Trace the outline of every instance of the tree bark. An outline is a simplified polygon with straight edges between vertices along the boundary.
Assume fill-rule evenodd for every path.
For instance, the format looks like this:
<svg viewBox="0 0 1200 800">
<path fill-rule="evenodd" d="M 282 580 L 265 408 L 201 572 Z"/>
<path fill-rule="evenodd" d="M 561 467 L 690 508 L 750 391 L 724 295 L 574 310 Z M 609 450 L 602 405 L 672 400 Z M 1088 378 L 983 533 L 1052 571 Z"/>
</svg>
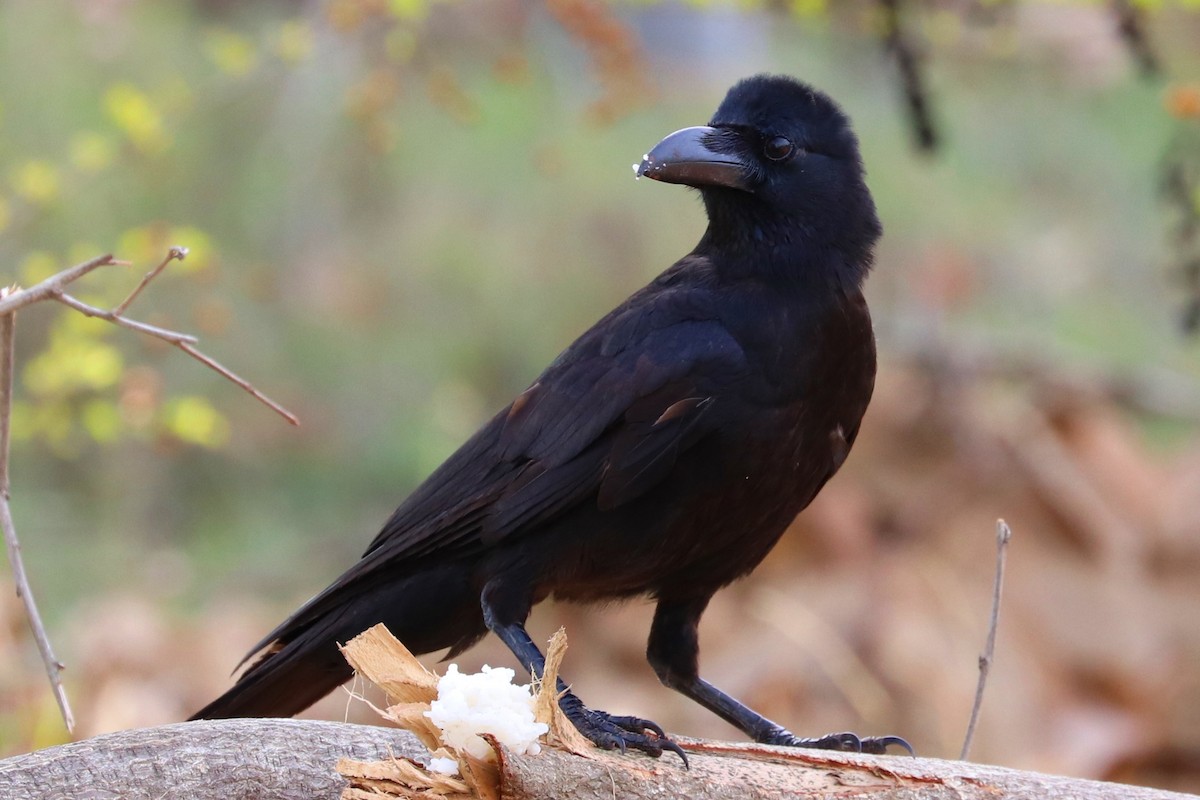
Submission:
<svg viewBox="0 0 1200 800">
<path fill-rule="evenodd" d="M 537 756 L 502 755 L 500 795 L 508 800 L 583 800 L 620 798 L 693 799 L 755 798 L 819 800 L 823 798 L 869 797 L 875 800 L 1003 800 L 1016 798 L 1106 800 L 1197 800 L 1193 795 L 1038 774 L 962 762 L 897 756 L 879 757 L 680 739 L 692 762 L 689 770 L 669 754 L 657 760 L 640 755 L 598 752 L 587 758 L 548 748 Z M 295 720 L 227 720 L 195 722 L 116 733 L 0 761 L 0 797 L 90 800 L 189 798 L 196 800 L 334 800 L 346 784 L 333 768 L 341 756 L 364 761 L 424 756 L 427 750 L 407 731 L 349 724 Z"/>
<path fill-rule="evenodd" d="M 0 798 L 7 800 L 164 800 L 172 798 L 194 798 L 198 800 L 337 800 L 346 783 L 334 768 L 342 756 L 365 760 L 387 759 L 390 755 L 413 757 L 427 754 L 426 748 L 405 730 L 305 720 L 257 719 L 191 722 L 108 734 L 0 761 Z"/>
</svg>

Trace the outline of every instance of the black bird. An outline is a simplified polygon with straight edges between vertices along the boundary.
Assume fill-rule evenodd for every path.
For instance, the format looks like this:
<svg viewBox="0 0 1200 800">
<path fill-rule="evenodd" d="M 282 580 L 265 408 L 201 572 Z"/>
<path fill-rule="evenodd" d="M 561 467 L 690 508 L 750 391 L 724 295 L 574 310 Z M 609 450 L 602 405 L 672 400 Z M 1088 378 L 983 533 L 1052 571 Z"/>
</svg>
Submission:
<svg viewBox="0 0 1200 800">
<path fill-rule="evenodd" d="M 835 734 L 815 739 L 800 739 L 699 678 L 697 625 L 714 592 L 752 570 L 846 458 L 873 390 L 876 365 L 874 335 L 861 288 L 881 230 L 849 120 L 827 95 L 787 77 L 755 76 L 734 85 L 707 126 L 681 129 L 655 146 L 637 169 L 637 175 L 699 189 L 710 224 L 695 249 L 603 318 L 571 345 L 515 400 L 490 420 L 400 505 L 359 562 L 265 637 L 250 653 L 263 652 L 228 691 L 193 718 L 297 714 L 351 676 L 336 645 L 381 621 L 416 654 L 449 648 L 451 658 L 493 631 L 531 673 L 541 676 L 545 659 L 524 628 L 532 606 L 547 597 L 586 603 L 648 595 L 657 601 L 646 654 L 661 681 L 716 713 L 760 743 L 882 752 L 903 739 Z M 653 721 L 590 710 L 569 690 L 560 705 L 581 732 L 601 747 L 684 754 Z"/>
</svg>

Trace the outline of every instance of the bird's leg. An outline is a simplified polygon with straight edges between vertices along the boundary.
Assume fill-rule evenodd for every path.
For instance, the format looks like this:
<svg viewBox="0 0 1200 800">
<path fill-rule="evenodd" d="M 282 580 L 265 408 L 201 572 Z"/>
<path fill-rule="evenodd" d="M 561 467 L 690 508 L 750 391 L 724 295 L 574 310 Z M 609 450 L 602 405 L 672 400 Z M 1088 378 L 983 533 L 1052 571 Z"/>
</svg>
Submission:
<svg viewBox="0 0 1200 800">
<path fill-rule="evenodd" d="M 660 600 L 656 609 L 647 649 L 648 660 L 663 684 L 689 697 L 744 732 L 756 742 L 809 748 L 883 754 L 891 744 L 901 747 L 912 753 L 912 749 L 904 739 L 894 736 L 861 738 L 853 733 L 837 733 L 811 739 L 797 737 L 786 729 L 759 714 L 698 676 L 698 622 L 710 598 L 706 596 L 680 601 Z"/>
<path fill-rule="evenodd" d="M 586 707 L 559 677 L 556 686 L 559 696 L 559 706 L 570 721 L 584 736 L 603 749 L 618 749 L 624 752 L 630 748 L 658 757 L 666 750 L 677 753 L 687 766 L 687 758 L 681 748 L 667 736 L 660 726 L 650 720 L 629 716 L 618 716 Z M 545 657 L 528 634 L 524 625 L 532 606 L 526 590 L 508 584 L 498 578 L 488 582 L 482 591 L 481 602 L 484 620 L 488 629 L 498 636 L 535 679 L 542 680 L 545 672 Z"/>
</svg>

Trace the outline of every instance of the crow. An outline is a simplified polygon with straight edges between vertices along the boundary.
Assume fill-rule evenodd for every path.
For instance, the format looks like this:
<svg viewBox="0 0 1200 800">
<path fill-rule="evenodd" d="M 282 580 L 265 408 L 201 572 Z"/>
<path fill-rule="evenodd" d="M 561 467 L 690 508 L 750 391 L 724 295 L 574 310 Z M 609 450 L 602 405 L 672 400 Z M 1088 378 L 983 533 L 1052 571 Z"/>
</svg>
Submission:
<svg viewBox="0 0 1200 800">
<path fill-rule="evenodd" d="M 447 649 L 452 658 L 492 631 L 534 676 L 542 676 L 545 659 L 524 628 L 533 605 L 549 597 L 582 603 L 648 596 L 656 602 L 646 656 L 662 683 L 694 700 L 762 743 L 881 753 L 890 745 L 909 746 L 899 737 L 860 738 L 850 733 L 800 739 L 698 676 L 698 622 L 715 591 L 753 570 L 848 456 L 873 391 L 877 359 L 872 324 L 861 289 L 881 230 L 850 121 L 829 96 L 787 76 L 758 75 L 734 84 L 707 126 L 685 128 L 662 139 L 635 168 L 638 176 L 696 188 L 707 212 L 708 226 L 696 248 L 604 317 L 559 355 L 533 383 L 480 429 L 400 505 L 357 563 L 262 639 L 242 662 L 260 654 L 231 689 L 192 717 L 290 716 L 306 708 L 352 675 L 336 645 L 381 621 L 416 654 Z M 655 722 L 590 709 L 560 681 L 560 706 L 578 730 L 602 748 L 685 755 Z"/>
</svg>

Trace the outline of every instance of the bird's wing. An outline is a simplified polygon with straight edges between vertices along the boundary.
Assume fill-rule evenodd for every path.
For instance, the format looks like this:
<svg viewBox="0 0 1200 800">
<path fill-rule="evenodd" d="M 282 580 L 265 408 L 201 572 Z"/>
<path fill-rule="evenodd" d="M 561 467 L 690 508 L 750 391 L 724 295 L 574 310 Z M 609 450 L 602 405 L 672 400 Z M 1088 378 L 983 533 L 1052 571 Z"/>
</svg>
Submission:
<svg viewBox="0 0 1200 800">
<path fill-rule="evenodd" d="M 266 637 L 255 650 L 300 629 L 340 602 L 345 592 L 374 581 L 394 579 L 428 559 L 466 557 L 499 541 L 534 530 L 582 503 L 593 503 L 601 510 L 613 509 L 647 492 L 669 474 L 678 456 L 711 429 L 725 384 L 738 381 L 746 369 L 743 349 L 717 318 L 712 293 L 701 289 L 652 284 L 596 324 L 553 362 L 537 381 L 483 427 L 419 486 L 393 514 L 359 561 Z"/>
<path fill-rule="evenodd" d="M 369 548 L 364 560 L 388 562 L 456 550 L 469 551 L 544 524 L 566 510 L 587 501 L 609 510 L 641 495 L 667 475 L 677 456 L 710 429 L 713 409 L 725 381 L 736 381 L 745 368 L 743 349 L 715 316 L 711 293 L 693 288 L 663 288 L 652 285 L 594 326 L 556 360 L 525 392 L 493 419 L 400 506 Z"/>
</svg>

